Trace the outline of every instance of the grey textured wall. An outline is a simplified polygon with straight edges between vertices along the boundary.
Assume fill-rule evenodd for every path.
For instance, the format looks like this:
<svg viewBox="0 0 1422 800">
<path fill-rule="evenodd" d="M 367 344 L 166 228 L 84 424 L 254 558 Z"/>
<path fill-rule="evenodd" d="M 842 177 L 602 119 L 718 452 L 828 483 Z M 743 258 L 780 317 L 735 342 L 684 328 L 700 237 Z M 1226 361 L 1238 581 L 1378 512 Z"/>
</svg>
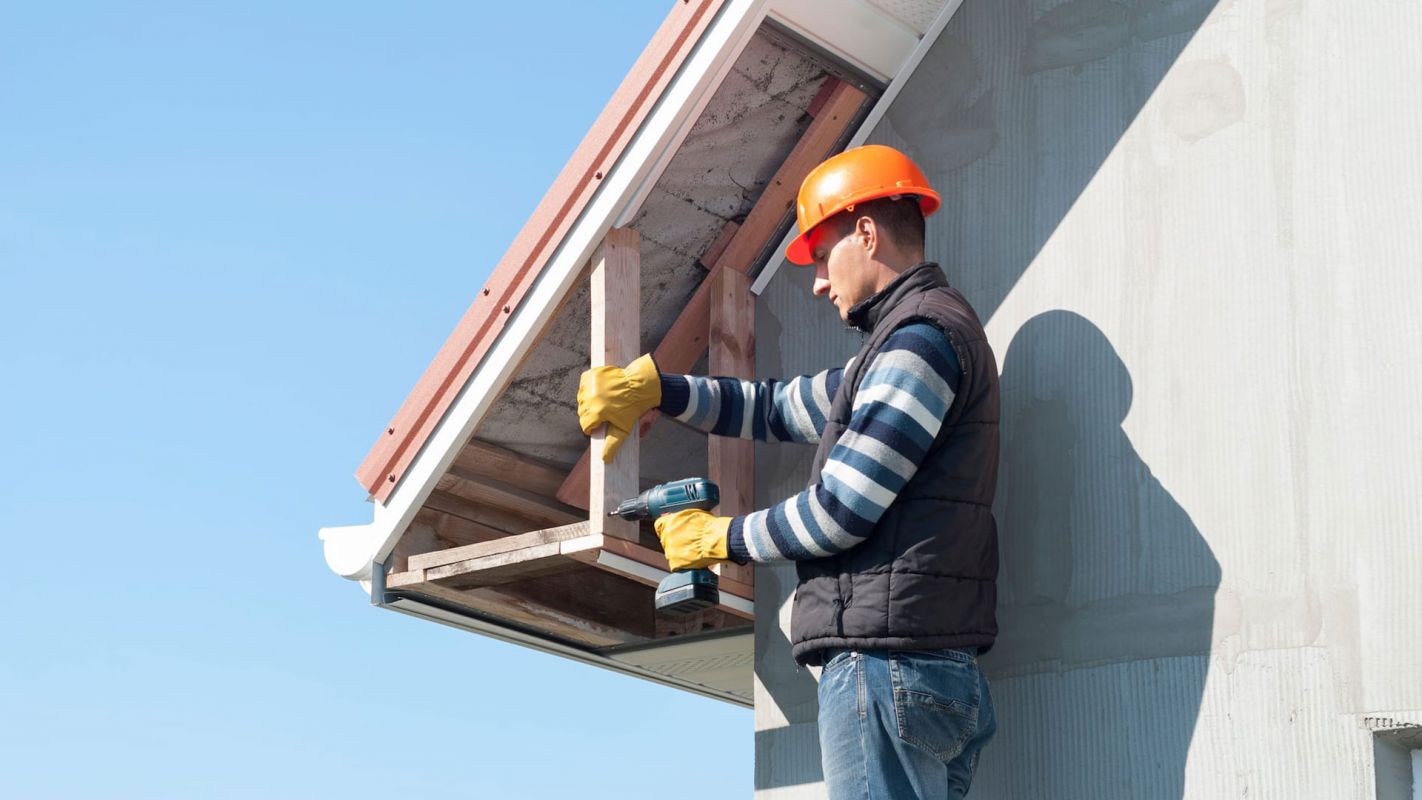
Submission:
<svg viewBox="0 0 1422 800">
<path fill-rule="evenodd" d="M 1067 0 L 967 0 L 871 139 L 909 150 L 944 194 L 944 210 L 929 221 L 929 250 L 984 317 L 1003 372 L 1004 463 L 997 510 L 1002 530 L 1001 639 L 986 658 L 1002 726 L 981 765 L 974 798 L 1362 797 L 1373 792 L 1373 731 L 1422 722 L 1422 582 L 1418 582 L 1422 422 L 1414 408 L 1422 359 L 1422 146 L 1421 3 L 1404 0 Z M 813 675 L 787 668 L 782 633 L 757 630 L 757 796 L 821 797 L 813 735 Z M 793 303 L 793 273 L 784 268 L 770 286 L 762 307 Z M 805 342 L 780 336 L 782 350 L 801 359 L 826 348 L 807 327 Z M 776 568 L 757 590 L 783 597 L 793 586 L 793 574 Z M 761 485 L 763 493 L 795 488 L 783 459 Z M 774 603 L 759 625 L 783 624 L 789 608 Z"/>
</svg>

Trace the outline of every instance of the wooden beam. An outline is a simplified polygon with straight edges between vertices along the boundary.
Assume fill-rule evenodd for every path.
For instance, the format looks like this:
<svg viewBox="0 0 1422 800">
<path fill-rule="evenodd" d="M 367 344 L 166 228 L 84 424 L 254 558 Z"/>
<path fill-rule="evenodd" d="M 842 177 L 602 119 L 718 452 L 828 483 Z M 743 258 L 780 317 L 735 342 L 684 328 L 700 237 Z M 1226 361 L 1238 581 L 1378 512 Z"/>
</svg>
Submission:
<svg viewBox="0 0 1422 800">
<path fill-rule="evenodd" d="M 436 489 L 426 500 L 424 508 L 439 512 L 465 520 L 502 536 L 522 533 L 546 527 L 530 520 L 525 516 L 470 500 L 449 490 L 459 479 L 447 475 L 440 479 Z"/>
<path fill-rule="evenodd" d="M 589 526 L 585 520 L 575 524 L 562 526 L 465 546 L 408 555 L 408 570 L 426 570 L 541 544 L 556 543 L 589 535 Z"/>
<path fill-rule="evenodd" d="M 451 467 L 440 481 L 440 488 L 477 504 L 510 512 L 534 524 L 524 526 L 523 530 L 540 529 L 570 524 L 584 520 L 584 514 L 553 499 L 539 495 L 501 481 L 471 473 L 456 465 Z"/>
<path fill-rule="evenodd" d="M 566 475 L 562 468 L 545 463 L 497 445 L 477 439 L 471 439 L 460 451 L 456 457 L 453 466 L 472 476 L 493 479 L 522 488 L 534 494 L 553 498 Z"/>
<path fill-rule="evenodd" d="M 582 569 L 582 562 L 560 556 L 559 543 L 554 541 L 482 556 L 425 570 L 425 581 L 456 588 L 468 588 L 498 585 Z"/>
<path fill-rule="evenodd" d="M 626 365 L 640 354 L 640 234 L 629 228 L 609 230 L 594 257 L 591 275 L 591 366 Z M 634 496 L 639 491 L 639 440 L 635 429 L 625 440 L 611 463 L 603 463 L 606 428 L 592 433 L 589 485 L 585 495 L 591 532 L 634 541 L 638 538 L 638 523 L 608 516 L 608 512 L 624 499 Z"/>
<path fill-rule="evenodd" d="M 736 221 L 728 221 L 723 226 L 717 237 L 706 249 L 698 259 L 698 263 L 708 270 L 713 268 L 735 235 L 740 226 Z"/>
<path fill-rule="evenodd" d="M 708 368 L 711 374 L 752 379 L 755 374 L 754 298 L 750 291 L 751 281 L 747 275 L 736 270 L 722 269 L 712 275 Z M 719 486 L 721 501 L 716 513 L 722 516 L 735 516 L 749 513 L 755 509 L 754 484 L 754 441 L 747 439 L 712 436 L 708 437 L 708 477 Z M 753 566 L 728 563 L 720 566 L 718 573 L 722 578 L 753 584 Z"/>
<path fill-rule="evenodd" d="M 432 508 L 426 505 L 417 512 L 414 522 L 428 525 L 434 529 L 436 536 L 435 542 L 432 546 L 409 552 L 406 556 L 500 539 L 509 536 L 507 532 L 492 527 Z"/>
<path fill-rule="evenodd" d="M 711 279 L 718 270 L 728 269 L 746 273 L 791 210 L 800 185 L 807 174 L 830 154 L 865 102 L 866 96 L 855 87 L 831 77 L 826 80 L 835 82 L 822 107 L 756 202 L 750 213 L 721 253 L 709 273 L 655 350 L 654 357 L 663 372 L 686 373 L 707 350 L 709 330 Z M 558 490 L 557 497 L 565 503 L 582 509 L 583 498 L 587 498 L 591 465 L 590 451 L 586 451 Z M 639 433 L 644 436 L 657 415 L 649 414 L 643 420 Z"/>
<path fill-rule="evenodd" d="M 693 619 L 670 622 L 655 619 L 652 609 L 652 588 L 666 573 L 666 560 L 660 552 L 612 536 L 588 533 L 588 522 L 524 534 L 461 548 L 409 556 L 410 570 L 389 575 L 385 584 L 390 591 L 427 596 L 556 636 L 598 647 L 744 625 L 754 617 L 749 613 L 751 587 L 723 577 L 721 587 L 723 603 Z"/>
</svg>

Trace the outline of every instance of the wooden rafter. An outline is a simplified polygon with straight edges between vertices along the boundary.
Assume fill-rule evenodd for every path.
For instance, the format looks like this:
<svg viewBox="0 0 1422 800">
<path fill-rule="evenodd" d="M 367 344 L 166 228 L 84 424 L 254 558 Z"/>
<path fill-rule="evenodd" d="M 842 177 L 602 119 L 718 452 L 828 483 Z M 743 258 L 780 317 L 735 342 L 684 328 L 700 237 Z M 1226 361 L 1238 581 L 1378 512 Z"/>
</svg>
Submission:
<svg viewBox="0 0 1422 800">
<path fill-rule="evenodd" d="M 453 465 L 466 473 L 482 478 L 487 478 L 518 486 L 530 492 L 552 499 L 567 474 L 563 468 L 553 466 L 500 446 L 477 439 L 471 439 L 457 454 Z"/>
</svg>

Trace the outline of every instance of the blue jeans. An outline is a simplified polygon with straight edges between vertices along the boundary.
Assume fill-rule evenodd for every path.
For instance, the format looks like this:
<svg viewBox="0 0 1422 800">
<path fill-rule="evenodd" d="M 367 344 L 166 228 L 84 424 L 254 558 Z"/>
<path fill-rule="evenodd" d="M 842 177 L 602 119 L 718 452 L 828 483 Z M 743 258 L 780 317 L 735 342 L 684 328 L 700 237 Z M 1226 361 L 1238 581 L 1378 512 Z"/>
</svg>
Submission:
<svg viewBox="0 0 1422 800">
<path fill-rule="evenodd" d="M 968 791 L 982 747 L 991 739 L 997 727 L 988 683 L 978 667 L 972 648 L 929 651 L 831 651 L 823 669 L 818 690 L 818 723 L 824 777 L 830 800 L 902 800 L 906 798 L 962 798 Z"/>
</svg>

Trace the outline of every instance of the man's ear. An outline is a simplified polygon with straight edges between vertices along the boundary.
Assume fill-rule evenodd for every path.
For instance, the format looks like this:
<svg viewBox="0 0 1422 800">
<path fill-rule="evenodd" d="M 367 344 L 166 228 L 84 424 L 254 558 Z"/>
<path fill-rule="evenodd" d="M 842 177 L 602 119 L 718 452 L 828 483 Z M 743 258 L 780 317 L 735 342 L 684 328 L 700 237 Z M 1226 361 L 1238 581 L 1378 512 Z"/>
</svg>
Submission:
<svg viewBox="0 0 1422 800">
<path fill-rule="evenodd" d="M 856 219 L 854 234 L 871 257 L 876 253 L 882 243 L 877 225 L 871 216 L 861 216 Z"/>
</svg>

